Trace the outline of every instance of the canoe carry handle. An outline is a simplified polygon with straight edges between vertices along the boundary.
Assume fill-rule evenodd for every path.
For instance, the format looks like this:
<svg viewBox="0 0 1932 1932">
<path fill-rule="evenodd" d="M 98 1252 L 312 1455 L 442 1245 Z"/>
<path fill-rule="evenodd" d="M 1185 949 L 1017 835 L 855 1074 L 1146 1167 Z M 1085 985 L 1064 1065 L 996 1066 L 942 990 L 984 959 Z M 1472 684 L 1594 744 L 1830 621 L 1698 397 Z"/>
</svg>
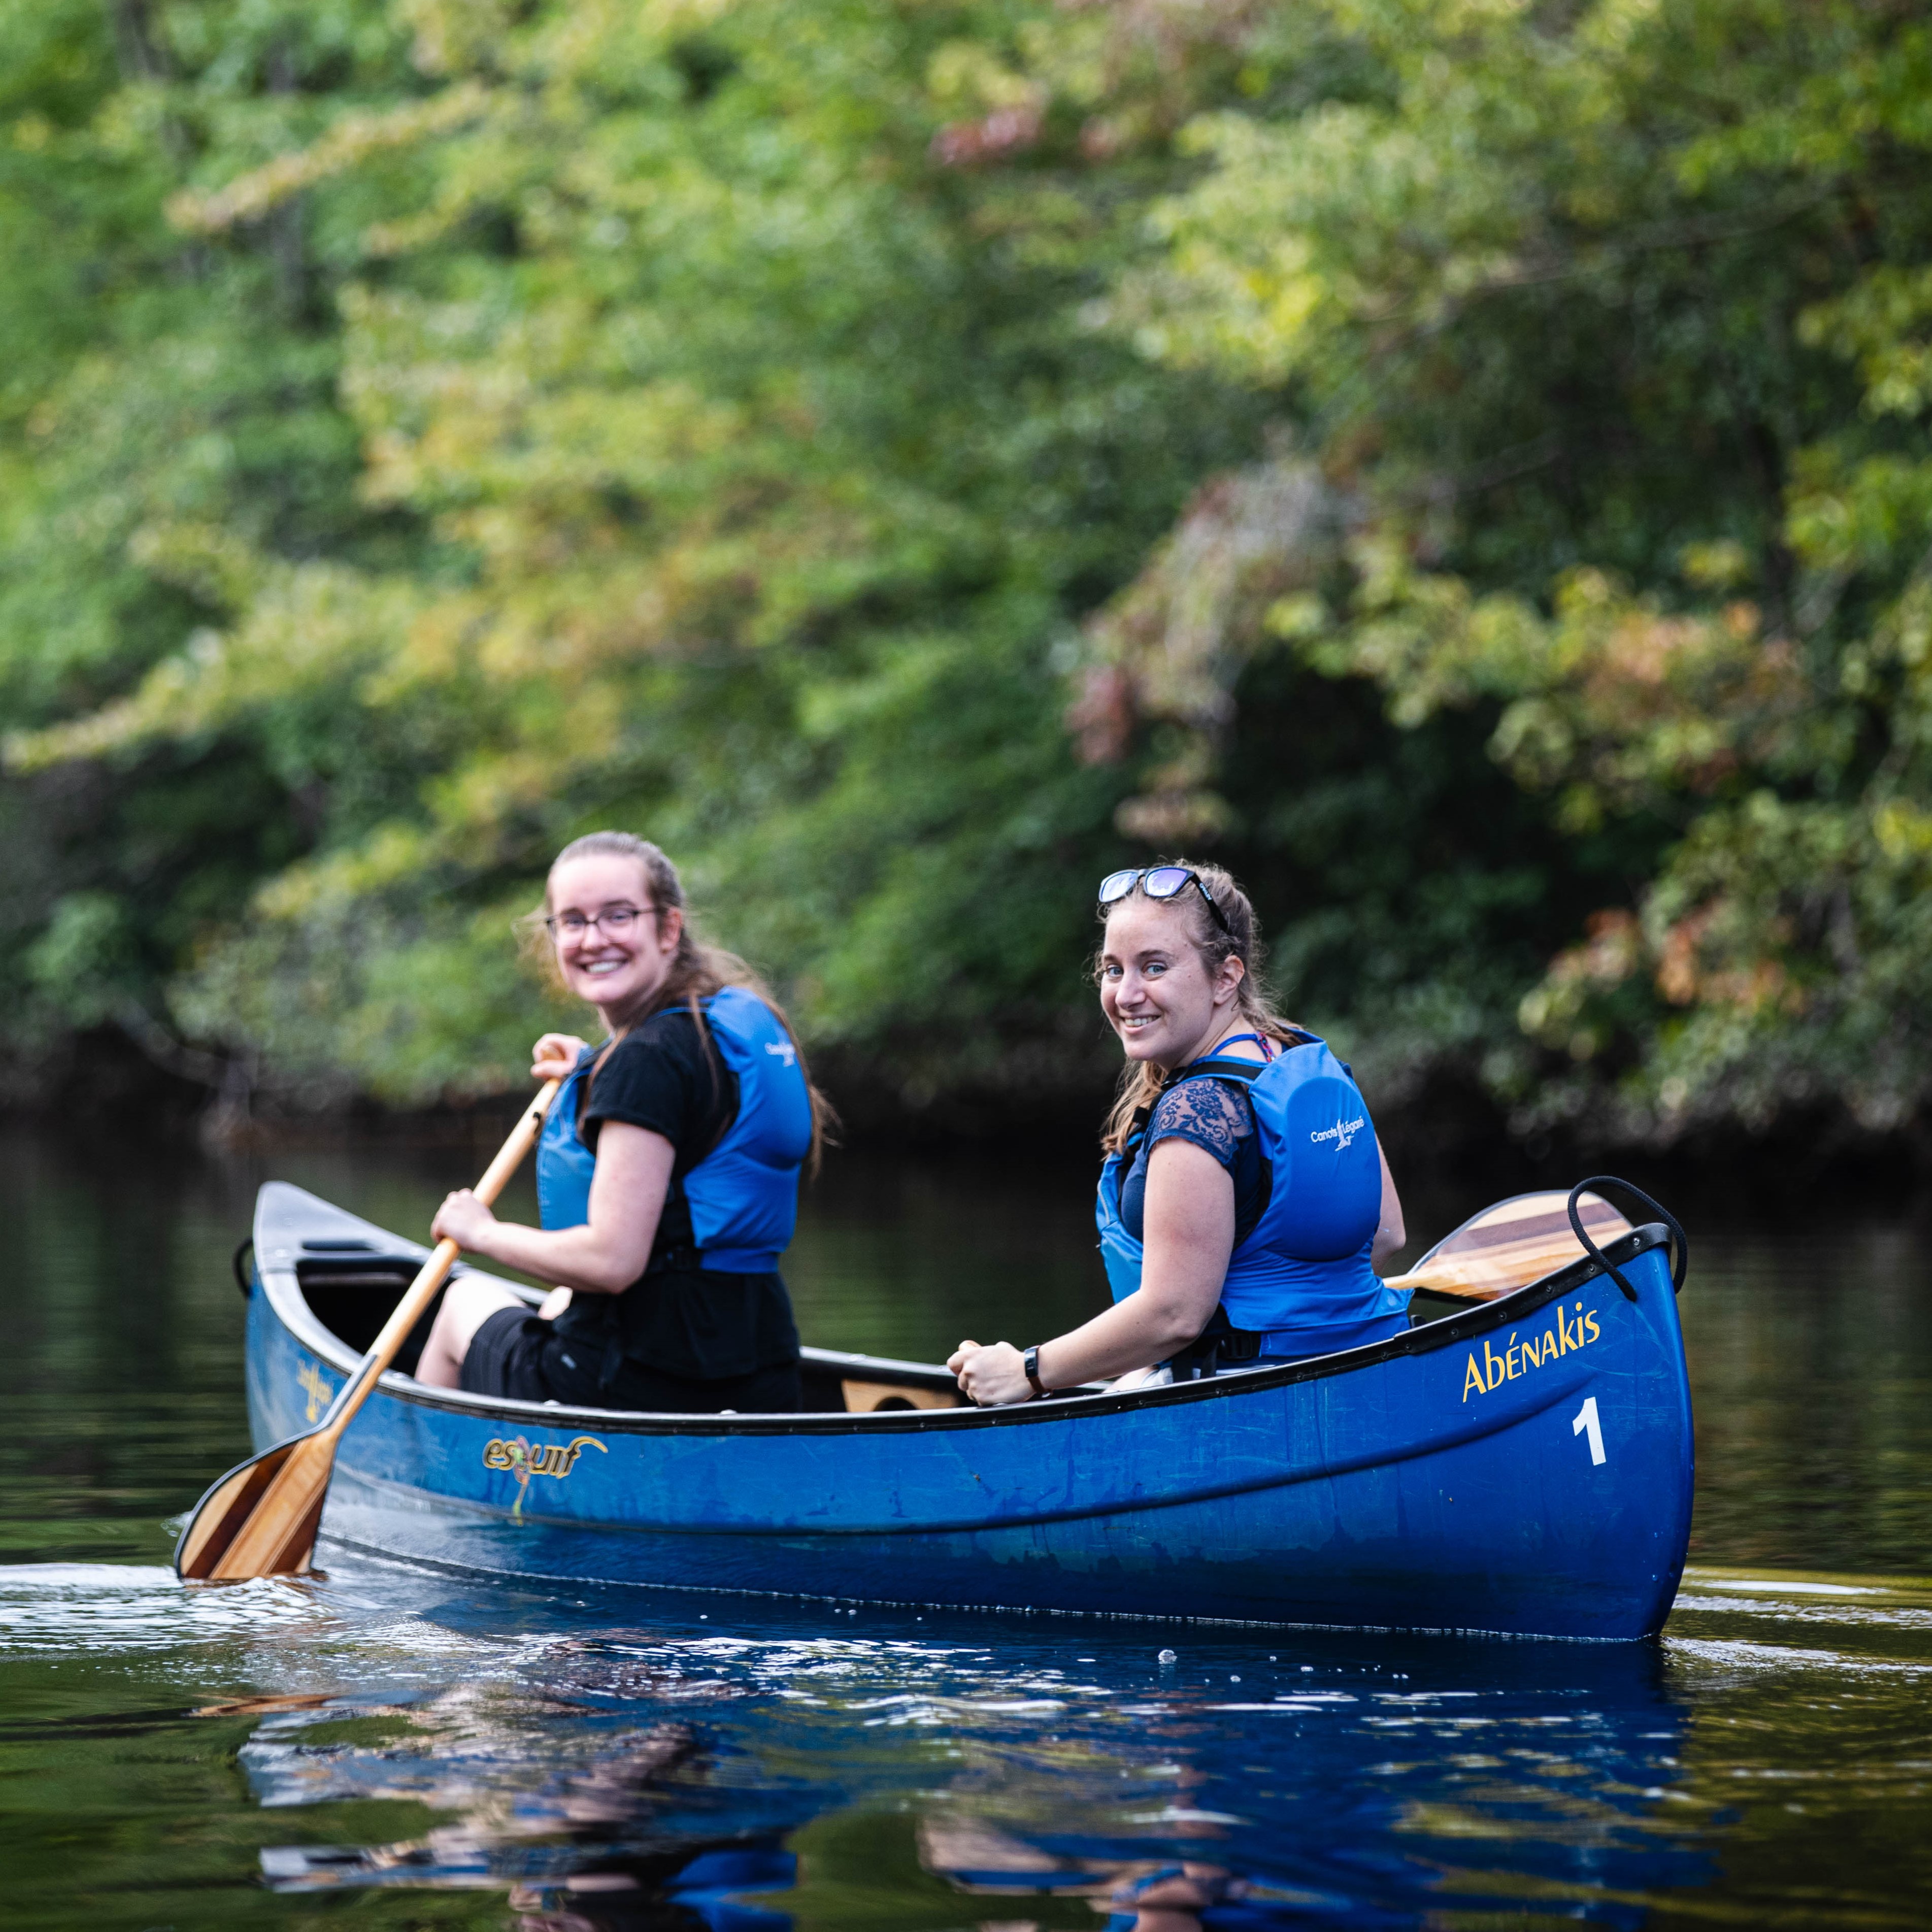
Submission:
<svg viewBox="0 0 1932 1932">
<path fill-rule="evenodd" d="M 1680 1293 L 1688 1273 L 1688 1243 L 1682 1225 L 1670 1211 L 1642 1190 L 1619 1177 L 1599 1174 L 1580 1181 L 1570 1192 L 1568 1203 L 1568 1218 L 1574 1233 L 1587 1254 L 1607 1274 L 1628 1300 L 1635 1303 L 1638 1295 L 1618 1268 L 1609 1261 L 1586 1229 L 1579 1210 L 1579 1200 L 1587 1191 L 1601 1194 L 1605 1187 L 1615 1188 L 1650 1210 L 1669 1230 L 1672 1241 L 1670 1259 L 1673 1293 Z"/>
<path fill-rule="evenodd" d="M 254 1245 L 252 1236 L 242 1240 L 231 1256 L 231 1269 L 244 1299 L 250 1298 L 253 1294 L 252 1260 L 245 1258 L 251 1257 Z"/>
</svg>

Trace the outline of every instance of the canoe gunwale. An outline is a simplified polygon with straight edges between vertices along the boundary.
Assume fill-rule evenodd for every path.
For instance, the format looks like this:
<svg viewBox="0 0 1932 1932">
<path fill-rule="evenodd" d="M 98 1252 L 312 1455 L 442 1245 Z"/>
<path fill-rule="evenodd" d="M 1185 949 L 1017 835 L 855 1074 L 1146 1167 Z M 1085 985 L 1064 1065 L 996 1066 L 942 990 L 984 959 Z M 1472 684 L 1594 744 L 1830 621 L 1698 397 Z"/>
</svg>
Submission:
<svg viewBox="0 0 1932 1932">
<path fill-rule="evenodd" d="M 433 1388 L 392 1370 L 377 1385 L 386 1397 L 440 1413 L 556 1428 L 590 1424 L 604 1433 L 640 1436 L 788 1436 L 868 1432 L 893 1434 L 1032 1426 L 1088 1416 L 1228 1399 L 1351 1373 L 1405 1356 L 1434 1354 L 1511 1325 L 1609 1273 L 1597 1260 L 1585 1256 L 1553 1274 L 1492 1300 L 1376 1343 L 1274 1368 L 1231 1370 L 1209 1378 L 1122 1393 L 1072 1395 L 1003 1407 L 724 1415 L 681 1415 L 537 1403 Z M 360 1358 L 314 1315 L 301 1291 L 292 1249 L 264 1240 L 263 1214 L 271 1196 L 304 1193 L 285 1184 L 269 1184 L 258 1198 L 256 1234 L 258 1276 L 274 1316 L 306 1349 L 340 1375 L 352 1373 Z M 1670 1242 L 1669 1229 L 1655 1222 L 1642 1225 L 1603 1250 L 1605 1262 L 1619 1265 Z M 817 1365 L 862 1374 L 867 1367 L 932 1373 L 934 1366 L 810 1348 L 804 1354 Z M 353 1222 L 382 1238 L 386 1261 L 427 1251 L 312 1197 L 337 1223 Z M 535 1305 L 535 1291 L 472 1270 Z"/>
</svg>

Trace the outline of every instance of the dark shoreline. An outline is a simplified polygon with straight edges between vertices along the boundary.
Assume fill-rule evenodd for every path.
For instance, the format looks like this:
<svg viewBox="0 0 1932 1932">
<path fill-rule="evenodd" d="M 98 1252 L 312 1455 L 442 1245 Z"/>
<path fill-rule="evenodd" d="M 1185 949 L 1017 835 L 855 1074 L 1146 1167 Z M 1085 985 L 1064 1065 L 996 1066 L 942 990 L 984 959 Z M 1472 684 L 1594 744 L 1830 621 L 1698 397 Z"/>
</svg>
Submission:
<svg viewBox="0 0 1932 1932">
<path fill-rule="evenodd" d="M 1670 1202 L 1682 1215 L 1793 1214 L 1796 1205 L 1908 1212 L 1932 1200 L 1932 1132 L 1920 1122 L 1885 1136 L 1864 1132 L 1840 1109 L 1796 1111 L 1759 1136 L 1736 1130 L 1697 1132 L 1664 1148 L 1586 1143 L 1573 1135 L 1512 1138 L 1502 1109 L 1468 1082 L 1438 1075 L 1402 1103 L 1380 1110 L 1377 1121 L 1406 1196 L 1476 1205 L 1513 1193 L 1569 1185 L 1591 1173 L 1620 1174 Z M 257 1089 L 244 1113 L 199 1085 L 96 1038 L 78 1045 L 64 1079 L 28 1100 L 0 1108 L 0 1126 L 46 1136 L 111 1160 L 165 1162 L 188 1153 L 273 1162 L 277 1153 L 383 1145 L 489 1157 L 515 1115 L 514 1096 L 427 1108 L 392 1109 L 364 1098 L 300 1112 Z M 829 1054 L 814 1069 L 842 1115 L 838 1148 L 870 1160 L 890 1154 L 918 1162 L 1028 1163 L 1076 1176 L 1091 1172 L 1111 1087 L 1096 1082 L 1091 1092 L 967 1093 L 914 1106 L 865 1070 L 842 1067 Z"/>
</svg>

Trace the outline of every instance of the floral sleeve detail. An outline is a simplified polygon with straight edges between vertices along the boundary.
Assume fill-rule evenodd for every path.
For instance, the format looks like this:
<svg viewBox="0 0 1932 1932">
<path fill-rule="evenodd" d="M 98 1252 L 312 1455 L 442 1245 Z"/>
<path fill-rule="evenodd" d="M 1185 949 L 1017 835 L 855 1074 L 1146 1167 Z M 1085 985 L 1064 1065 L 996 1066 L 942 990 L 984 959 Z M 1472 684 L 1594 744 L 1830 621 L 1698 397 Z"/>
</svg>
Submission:
<svg viewBox="0 0 1932 1932">
<path fill-rule="evenodd" d="M 1149 1150 L 1160 1141 L 1179 1137 L 1202 1148 L 1232 1172 L 1240 1143 L 1255 1131 L 1251 1104 L 1244 1090 L 1214 1077 L 1189 1079 L 1165 1096 L 1156 1104 L 1150 1120 L 1145 1141 Z"/>
</svg>

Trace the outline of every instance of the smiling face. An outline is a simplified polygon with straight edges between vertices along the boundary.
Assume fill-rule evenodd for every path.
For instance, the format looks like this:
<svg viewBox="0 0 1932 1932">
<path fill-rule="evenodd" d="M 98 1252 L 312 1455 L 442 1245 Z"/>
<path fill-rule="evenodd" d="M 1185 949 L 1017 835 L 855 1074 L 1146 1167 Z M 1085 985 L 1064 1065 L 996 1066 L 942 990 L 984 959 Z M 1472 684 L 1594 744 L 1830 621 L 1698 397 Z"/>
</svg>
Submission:
<svg viewBox="0 0 1932 1932">
<path fill-rule="evenodd" d="M 558 923 L 553 939 L 559 968 L 570 992 L 599 1009 L 614 1028 L 622 1014 L 634 1011 L 663 985 L 676 952 L 682 924 L 682 913 L 675 907 L 653 918 L 649 880 L 637 860 L 616 854 L 594 854 L 561 862 L 552 872 L 546 895 L 548 912 L 555 920 L 574 913 L 585 918 L 628 908 L 644 914 L 618 930 L 602 922 L 573 934 Z"/>
<path fill-rule="evenodd" d="M 1118 903 L 1108 915 L 1101 958 L 1100 993 L 1103 1012 L 1122 1042 L 1127 1058 L 1172 1070 L 1196 1058 L 1225 1032 L 1235 1017 L 1237 994 L 1244 969 L 1240 959 L 1230 958 L 1215 970 L 1204 959 L 1191 934 L 1189 914 L 1178 904 L 1156 902 L 1136 895 Z"/>
</svg>

